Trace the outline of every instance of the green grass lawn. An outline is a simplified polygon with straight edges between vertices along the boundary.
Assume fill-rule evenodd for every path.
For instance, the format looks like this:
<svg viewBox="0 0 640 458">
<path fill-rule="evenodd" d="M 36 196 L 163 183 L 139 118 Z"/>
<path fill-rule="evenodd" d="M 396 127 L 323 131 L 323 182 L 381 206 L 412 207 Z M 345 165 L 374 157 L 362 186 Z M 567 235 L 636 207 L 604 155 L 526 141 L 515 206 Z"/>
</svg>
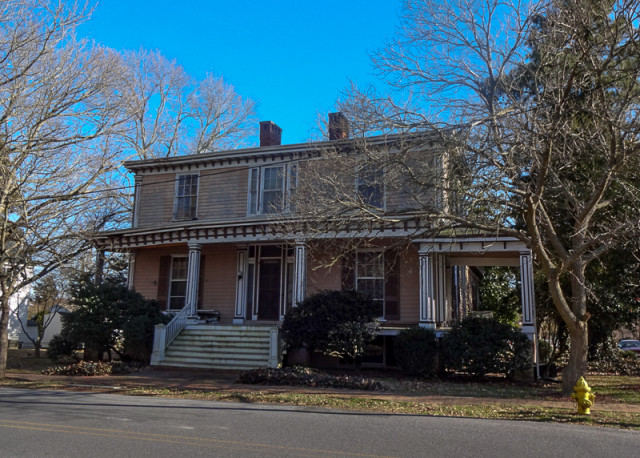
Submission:
<svg viewBox="0 0 640 458">
<path fill-rule="evenodd" d="M 640 413 L 626 412 L 629 406 L 640 406 L 640 377 L 592 374 L 585 377 L 596 394 L 596 402 L 591 416 L 578 415 L 575 408 L 567 408 L 569 397 L 561 395 L 561 385 L 557 383 L 511 382 L 499 377 L 489 377 L 481 381 L 460 377 L 426 380 L 403 377 L 396 373 L 369 372 L 363 371 L 360 376 L 378 378 L 390 388 L 385 391 L 360 392 L 347 390 L 318 390 L 314 389 L 288 390 L 286 386 L 271 387 L 262 385 L 240 385 L 222 390 L 195 390 L 166 388 L 141 384 L 123 387 L 115 392 L 122 394 L 175 397 L 194 399 L 308 406 L 371 412 L 521 420 L 569 423 L 623 428 L 640 429 Z M 44 369 L 52 365 L 44 352 L 41 358 L 35 358 L 32 350 L 9 350 L 8 373 L 27 373 L 38 374 Z M 30 382 L 7 379 L 0 381 L 1 385 L 32 388 L 78 389 L 77 382 L 53 381 L 45 379 Z M 537 405 L 536 401 L 559 401 L 556 405 Z M 598 410 L 599 403 L 606 403 L 610 411 Z M 620 411 L 616 411 L 616 404 L 620 405 Z"/>
<path fill-rule="evenodd" d="M 35 358 L 35 351 L 32 349 L 8 349 L 7 370 L 8 373 L 40 373 L 45 369 L 53 365 L 50 359 L 47 357 L 46 350 L 40 350 L 40 358 Z"/>
</svg>

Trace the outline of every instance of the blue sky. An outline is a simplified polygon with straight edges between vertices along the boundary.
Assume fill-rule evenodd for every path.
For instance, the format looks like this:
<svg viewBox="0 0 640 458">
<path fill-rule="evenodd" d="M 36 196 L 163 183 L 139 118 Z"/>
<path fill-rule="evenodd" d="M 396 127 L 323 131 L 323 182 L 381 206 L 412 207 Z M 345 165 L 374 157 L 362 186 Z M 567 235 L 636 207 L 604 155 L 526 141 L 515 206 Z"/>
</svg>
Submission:
<svg viewBox="0 0 640 458">
<path fill-rule="evenodd" d="M 117 50 L 157 49 L 168 58 L 177 60 L 192 77 L 201 78 L 208 72 L 221 76 L 241 95 L 256 101 L 258 120 L 272 120 L 283 129 L 283 144 L 304 142 L 318 132 L 318 116 L 335 110 L 335 102 L 350 80 L 365 84 L 374 80 L 369 54 L 382 46 L 393 34 L 400 14 L 401 0 L 223 0 L 101 0 L 91 19 L 79 28 L 78 33 Z"/>
</svg>

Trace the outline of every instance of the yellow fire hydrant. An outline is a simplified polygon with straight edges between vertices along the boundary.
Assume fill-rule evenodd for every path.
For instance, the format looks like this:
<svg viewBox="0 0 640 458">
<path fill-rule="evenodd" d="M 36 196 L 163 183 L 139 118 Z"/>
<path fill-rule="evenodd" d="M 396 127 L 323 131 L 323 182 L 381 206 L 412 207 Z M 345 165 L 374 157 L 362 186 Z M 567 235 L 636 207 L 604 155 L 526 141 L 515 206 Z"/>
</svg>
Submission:
<svg viewBox="0 0 640 458">
<path fill-rule="evenodd" d="M 591 415 L 590 409 L 593 405 L 595 401 L 595 394 L 591 393 L 591 389 L 583 377 L 581 376 L 574 387 L 574 393 L 570 396 L 577 401 L 578 414 Z"/>
</svg>

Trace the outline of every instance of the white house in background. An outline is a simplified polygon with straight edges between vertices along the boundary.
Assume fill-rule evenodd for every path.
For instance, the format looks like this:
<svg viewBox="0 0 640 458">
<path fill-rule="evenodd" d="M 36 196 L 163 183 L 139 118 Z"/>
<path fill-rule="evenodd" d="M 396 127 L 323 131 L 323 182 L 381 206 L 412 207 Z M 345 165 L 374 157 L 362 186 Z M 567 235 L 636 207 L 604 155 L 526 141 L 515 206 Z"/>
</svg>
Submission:
<svg viewBox="0 0 640 458">
<path fill-rule="evenodd" d="M 41 343 L 41 348 L 47 348 L 52 337 L 61 333 L 62 329 L 62 315 L 70 312 L 67 309 L 61 306 L 57 306 L 45 315 L 43 321 L 46 326 Z M 28 338 L 30 337 L 34 340 L 36 340 L 38 332 L 38 327 L 35 320 L 29 320 L 23 323 L 25 324 L 26 336 L 23 332 L 21 343 L 22 343 L 22 348 L 34 348 L 34 343 Z"/>
<path fill-rule="evenodd" d="M 27 321 L 29 300 L 31 289 L 30 287 L 25 287 L 20 290 L 10 298 L 10 313 L 8 327 L 8 338 L 11 346 L 16 346 L 23 343 L 29 339 L 24 334 L 20 321 L 26 325 Z"/>
</svg>

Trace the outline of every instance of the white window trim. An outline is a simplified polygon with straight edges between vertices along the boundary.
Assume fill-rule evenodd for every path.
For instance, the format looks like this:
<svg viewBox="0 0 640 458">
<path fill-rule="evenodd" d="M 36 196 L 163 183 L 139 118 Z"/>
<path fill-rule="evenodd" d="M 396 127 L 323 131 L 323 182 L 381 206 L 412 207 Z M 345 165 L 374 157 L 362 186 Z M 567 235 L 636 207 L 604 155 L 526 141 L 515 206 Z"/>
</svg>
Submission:
<svg viewBox="0 0 640 458">
<path fill-rule="evenodd" d="M 188 274 L 188 255 L 172 255 L 171 257 L 170 272 L 168 285 L 167 298 L 167 311 L 181 310 L 182 307 L 178 308 L 171 308 L 172 292 L 172 286 L 174 279 L 173 277 L 174 273 L 174 259 L 187 259 L 187 269 L 186 276 L 184 280 L 186 285 Z M 186 288 L 185 290 L 185 302 L 186 300 Z M 182 279 L 175 279 L 178 281 L 182 281 Z"/>
<path fill-rule="evenodd" d="M 291 212 L 291 195 L 297 184 L 297 169 L 298 165 L 296 161 L 295 163 L 285 163 L 271 164 L 250 168 L 248 173 L 247 216 L 281 214 Z M 284 174 L 282 178 L 282 209 L 278 212 L 268 212 L 263 208 L 264 200 L 264 170 L 269 168 L 281 168 Z M 252 177 L 253 173 L 257 173 L 257 186 L 255 207 L 256 211 L 252 213 Z M 292 176 L 295 175 L 295 178 L 292 184 Z M 294 174 L 293 170 L 296 170 Z"/>
<path fill-rule="evenodd" d="M 197 219 L 198 213 L 199 202 L 200 186 L 200 172 L 194 172 L 192 173 L 180 173 L 176 174 L 175 181 L 174 195 L 173 216 L 173 221 L 186 220 L 193 220 Z M 185 177 L 188 176 L 197 176 L 197 182 L 195 198 L 196 199 L 195 208 L 195 214 L 189 217 L 185 217 L 177 218 L 178 200 L 179 197 L 185 197 L 183 196 L 178 196 L 178 191 L 179 187 L 180 177 Z"/>
</svg>

